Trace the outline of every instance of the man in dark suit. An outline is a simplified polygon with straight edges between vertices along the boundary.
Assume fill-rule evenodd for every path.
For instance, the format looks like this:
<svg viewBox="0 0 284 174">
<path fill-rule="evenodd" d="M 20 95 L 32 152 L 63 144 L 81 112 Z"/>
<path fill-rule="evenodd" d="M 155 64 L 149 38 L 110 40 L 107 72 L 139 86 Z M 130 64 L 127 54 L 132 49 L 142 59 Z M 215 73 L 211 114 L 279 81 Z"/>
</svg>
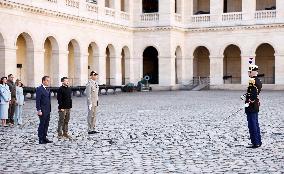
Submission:
<svg viewBox="0 0 284 174">
<path fill-rule="evenodd" d="M 51 106 L 51 97 L 49 89 L 47 89 L 49 85 L 50 81 L 50 77 L 48 76 L 44 76 L 42 79 L 42 85 L 36 88 L 36 104 L 37 114 L 39 117 L 40 121 L 38 129 L 39 144 L 53 143 L 52 142 L 47 139 L 47 135 L 50 118 Z"/>
</svg>

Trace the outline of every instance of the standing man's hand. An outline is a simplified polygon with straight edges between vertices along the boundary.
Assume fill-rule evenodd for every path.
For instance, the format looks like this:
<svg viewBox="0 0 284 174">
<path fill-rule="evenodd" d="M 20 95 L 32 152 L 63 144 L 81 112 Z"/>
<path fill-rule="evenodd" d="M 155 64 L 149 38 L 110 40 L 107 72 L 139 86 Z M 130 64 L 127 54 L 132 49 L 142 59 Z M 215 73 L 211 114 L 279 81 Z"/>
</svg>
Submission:
<svg viewBox="0 0 284 174">
<path fill-rule="evenodd" d="M 64 112 L 64 109 L 60 109 L 59 111 Z"/>
<path fill-rule="evenodd" d="M 40 116 L 42 116 L 42 112 L 40 111 L 38 111 L 37 115 Z"/>
</svg>

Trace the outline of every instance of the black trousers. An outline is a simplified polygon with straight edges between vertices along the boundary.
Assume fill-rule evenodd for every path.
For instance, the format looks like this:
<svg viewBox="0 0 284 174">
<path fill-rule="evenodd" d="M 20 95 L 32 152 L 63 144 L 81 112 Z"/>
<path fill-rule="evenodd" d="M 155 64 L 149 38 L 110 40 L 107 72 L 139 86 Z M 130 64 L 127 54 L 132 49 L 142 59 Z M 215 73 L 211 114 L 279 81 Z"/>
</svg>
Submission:
<svg viewBox="0 0 284 174">
<path fill-rule="evenodd" d="M 39 116 L 40 124 L 39 122 L 38 133 L 39 141 L 45 141 L 46 139 L 49 125 L 50 117 L 50 113 L 43 113 L 43 115 L 41 116 Z"/>
</svg>

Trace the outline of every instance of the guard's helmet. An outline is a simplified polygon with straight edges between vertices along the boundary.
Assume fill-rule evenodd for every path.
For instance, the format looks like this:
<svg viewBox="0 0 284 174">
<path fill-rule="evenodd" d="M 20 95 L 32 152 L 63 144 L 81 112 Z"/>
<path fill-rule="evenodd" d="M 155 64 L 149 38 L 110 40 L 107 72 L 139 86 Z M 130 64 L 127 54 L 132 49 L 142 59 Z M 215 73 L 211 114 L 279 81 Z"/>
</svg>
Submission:
<svg viewBox="0 0 284 174">
<path fill-rule="evenodd" d="M 254 71 L 258 71 L 258 66 L 256 65 L 249 65 L 249 71 L 248 69 L 249 72 Z"/>
</svg>

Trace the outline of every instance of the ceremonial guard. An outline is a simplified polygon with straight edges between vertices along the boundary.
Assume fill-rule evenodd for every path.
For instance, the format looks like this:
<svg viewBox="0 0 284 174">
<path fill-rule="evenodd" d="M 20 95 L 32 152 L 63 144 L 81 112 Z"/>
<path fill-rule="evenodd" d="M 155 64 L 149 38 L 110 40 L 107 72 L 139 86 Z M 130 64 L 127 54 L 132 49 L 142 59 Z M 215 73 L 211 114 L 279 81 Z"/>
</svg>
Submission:
<svg viewBox="0 0 284 174">
<path fill-rule="evenodd" d="M 245 96 L 245 112 L 247 116 L 248 126 L 250 135 L 251 143 L 252 145 L 248 147 L 251 148 L 257 148 L 261 146 L 262 145 L 260 131 L 258 119 L 258 115 L 260 103 L 258 97 L 260 93 L 262 88 L 262 84 L 261 80 L 257 77 L 258 73 L 258 66 L 256 65 L 250 65 L 249 67 L 248 74 L 250 78 L 249 81 L 249 85 L 247 89 L 247 92 Z"/>
</svg>

